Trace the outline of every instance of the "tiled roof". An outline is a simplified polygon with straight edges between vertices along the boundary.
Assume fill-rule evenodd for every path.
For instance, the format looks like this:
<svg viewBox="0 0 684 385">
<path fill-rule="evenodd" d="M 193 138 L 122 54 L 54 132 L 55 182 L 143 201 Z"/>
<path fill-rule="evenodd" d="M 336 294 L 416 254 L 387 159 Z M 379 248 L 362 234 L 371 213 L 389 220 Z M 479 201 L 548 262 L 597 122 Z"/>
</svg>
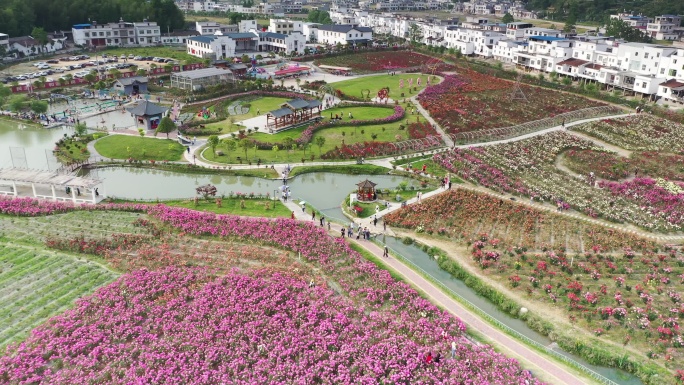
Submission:
<svg viewBox="0 0 684 385">
<path fill-rule="evenodd" d="M 566 65 L 572 67 L 578 67 L 585 64 L 590 63 L 587 61 L 579 59 L 571 58 L 558 63 L 558 65 Z"/>
</svg>

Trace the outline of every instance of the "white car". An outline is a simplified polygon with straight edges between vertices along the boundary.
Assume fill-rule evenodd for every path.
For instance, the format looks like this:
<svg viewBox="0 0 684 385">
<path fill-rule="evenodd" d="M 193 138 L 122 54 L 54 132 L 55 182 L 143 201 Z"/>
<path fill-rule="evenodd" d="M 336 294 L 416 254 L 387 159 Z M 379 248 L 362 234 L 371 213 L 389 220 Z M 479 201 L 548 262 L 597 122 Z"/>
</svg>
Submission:
<svg viewBox="0 0 684 385">
<path fill-rule="evenodd" d="M 47 65 L 47 63 L 43 62 L 37 62 L 32 65 L 35 67 L 39 67 L 45 65 Z"/>
<path fill-rule="evenodd" d="M 74 77 L 75 78 L 83 78 L 89 73 L 82 71 L 78 72 L 77 72 L 73 75 Z"/>
<path fill-rule="evenodd" d="M 57 68 L 52 70 L 55 72 L 58 73 L 63 73 L 65 70 L 62 68 Z"/>
<path fill-rule="evenodd" d="M 49 73 L 45 71 L 42 71 L 37 73 L 39 76 L 48 76 L 49 74 Z"/>
<path fill-rule="evenodd" d="M 80 69 L 84 67 L 80 64 L 74 64 L 73 67 L 75 69 Z"/>
<path fill-rule="evenodd" d="M 22 75 L 18 76 L 15 78 L 19 81 L 27 80 L 28 78 L 26 76 Z"/>
</svg>

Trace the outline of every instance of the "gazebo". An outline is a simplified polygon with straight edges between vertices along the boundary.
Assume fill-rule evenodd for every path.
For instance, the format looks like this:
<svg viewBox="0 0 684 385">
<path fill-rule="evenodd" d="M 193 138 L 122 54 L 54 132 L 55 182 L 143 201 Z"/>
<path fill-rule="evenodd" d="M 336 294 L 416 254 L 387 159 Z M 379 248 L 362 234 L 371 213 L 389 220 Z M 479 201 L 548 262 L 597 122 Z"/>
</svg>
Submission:
<svg viewBox="0 0 684 385">
<path fill-rule="evenodd" d="M 151 130 L 156 129 L 160 122 L 163 115 L 168 109 L 153 103 L 146 100 L 142 100 L 135 106 L 126 108 L 135 118 L 137 125 L 142 125 L 147 130 Z"/>
<path fill-rule="evenodd" d="M 316 119 L 320 119 L 321 113 L 321 102 L 317 100 L 308 101 L 300 98 L 296 98 L 288 101 L 280 106 L 281 108 L 271 111 L 267 115 L 267 127 L 271 133 L 275 133 L 281 130 Z"/>
<path fill-rule="evenodd" d="M 376 184 L 366 179 L 366 180 L 357 184 L 358 189 L 357 194 L 357 200 L 364 202 L 371 202 L 377 200 L 377 195 L 375 189 Z"/>
</svg>

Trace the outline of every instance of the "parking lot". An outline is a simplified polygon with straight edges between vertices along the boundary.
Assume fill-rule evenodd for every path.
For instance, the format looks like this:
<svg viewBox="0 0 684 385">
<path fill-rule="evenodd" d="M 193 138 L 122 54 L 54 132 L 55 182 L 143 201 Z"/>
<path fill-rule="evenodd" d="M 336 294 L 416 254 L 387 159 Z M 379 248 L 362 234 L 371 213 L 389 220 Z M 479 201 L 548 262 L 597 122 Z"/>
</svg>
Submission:
<svg viewBox="0 0 684 385">
<path fill-rule="evenodd" d="M 87 55 L 67 56 L 56 57 L 49 60 L 25 62 L 5 69 L 0 74 L 0 81 L 7 84 L 17 81 L 20 85 L 36 81 L 42 76 L 48 81 L 59 81 L 58 79 L 69 74 L 74 78 L 82 78 L 94 70 L 101 74 L 106 74 L 113 68 L 123 72 L 129 71 L 132 66 L 148 70 L 153 64 L 158 67 L 162 67 L 168 64 L 178 63 L 172 59 L 146 56 L 124 55 L 119 56 L 103 54 L 92 57 Z"/>
</svg>

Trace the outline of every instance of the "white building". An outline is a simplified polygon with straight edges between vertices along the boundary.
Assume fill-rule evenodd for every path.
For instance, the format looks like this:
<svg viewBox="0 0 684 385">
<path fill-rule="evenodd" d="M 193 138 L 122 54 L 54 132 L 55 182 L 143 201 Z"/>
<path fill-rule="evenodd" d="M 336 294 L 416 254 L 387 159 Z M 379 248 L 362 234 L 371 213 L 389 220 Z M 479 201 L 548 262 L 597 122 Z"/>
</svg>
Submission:
<svg viewBox="0 0 684 385">
<path fill-rule="evenodd" d="M 65 42 L 67 38 L 65 37 L 58 39 L 49 39 L 48 43 L 44 45 L 37 40 L 29 36 L 18 37 L 8 38 L 8 50 L 15 51 L 24 56 L 53 53 L 64 48 Z"/>
<path fill-rule="evenodd" d="M 303 24 L 301 21 L 284 19 L 270 19 L 268 30 L 268 32 L 282 34 L 290 34 L 296 32 L 303 33 Z"/>
<path fill-rule="evenodd" d="M 222 24 L 215 22 L 208 22 L 196 22 L 195 27 L 196 31 L 201 35 L 214 35 L 216 31 L 220 31 L 223 34 L 235 32 L 238 32 L 238 25 L 230 25 Z"/>
<path fill-rule="evenodd" d="M 194 36 L 199 36 L 199 32 L 192 30 L 183 30 L 179 31 L 174 31 L 170 33 L 164 34 L 161 37 L 161 43 L 164 45 L 186 45 L 189 38 L 196 37 Z"/>
<path fill-rule="evenodd" d="M 238 23 L 238 32 L 241 33 L 246 33 L 250 31 L 251 30 L 256 30 L 258 29 L 258 25 L 256 21 L 257 20 L 243 20 Z"/>
<path fill-rule="evenodd" d="M 259 51 L 279 52 L 287 54 L 298 53 L 303 53 L 306 43 L 306 38 L 302 33 L 298 32 L 287 34 L 268 32 L 258 33 L 259 37 Z"/>
<path fill-rule="evenodd" d="M 9 35 L 2 33 L 0 33 L 0 51 L 6 52 L 9 51 Z"/>
<path fill-rule="evenodd" d="M 83 24 L 77 24 L 72 27 L 73 40 L 76 45 L 89 46 L 145 46 L 161 44 L 161 38 L 160 29 L 156 22 L 151 22 L 145 21 L 137 23 L 124 22 L 122 18 L 119 22 L 99 25 L 95 22 Z"/>
<path fill-rule="evenodd" d="M 372 40 L 373 34 L 373 30 L 368 27 L 364 27 L 349 25 L 321 25 L 318 30 L 318 34 L 317 41 L 324 44 L 335 45 L 339 44 L 346 45 L 366 44 Z"/>
<path fill-rule="evenodd" d="M 318 32 L 319 27 L 323 24 L 315 23 L 306 22 L 302 23 L 302 32 L 304 36 L 308 42 L 317 42 Z"/>
<path fill-rule="evenodd" d="M 258 49 L 259 38 L 256 33 L 230 33 L 223 36 L 219 31 L 216 35 L 210 36 L 197 36 L 188 39 L 186 47 L 188 54 L 202 58 L 208 58 L 214 60 L 218 60 L 235 57 L 244 53 L 252 52 L 256 52 Z"/>
<path fill-rule="evenodd" d="M 679 36 L 676 30 L 680 26 L 681 20 L 681 16 L 671 15 L 656 16 L 654 23 L 647 23 L 646 34 L 652 38 L 658 40 L 676 40 Z"/>
</svg>

